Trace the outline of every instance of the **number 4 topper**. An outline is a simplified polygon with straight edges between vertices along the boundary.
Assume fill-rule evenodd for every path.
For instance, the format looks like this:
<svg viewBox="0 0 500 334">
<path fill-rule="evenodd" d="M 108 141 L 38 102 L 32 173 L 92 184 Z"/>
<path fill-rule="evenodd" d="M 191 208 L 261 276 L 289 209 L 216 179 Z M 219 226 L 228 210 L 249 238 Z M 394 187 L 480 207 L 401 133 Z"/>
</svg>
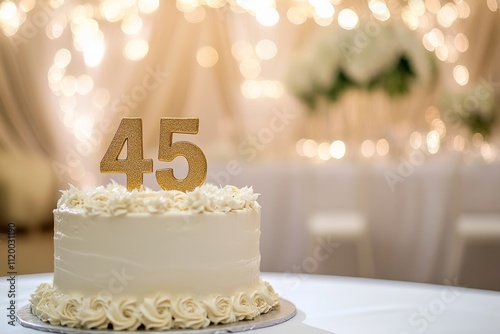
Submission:
<svg viewBox="0 0 500 334">
<path fill-rule="evenodd" d="M 203 184 L 207 174 L 207 162 L 203 151 L 196 145 L 187 141 L 173 142 L 173 133 L 198 134 L 199 118 L 191 118 L 165 117 L 160 119 L 160 133 L 158 157 L 160 161 L 170 162 L 181 155 L 188 161 L 188 174 L 183 180 L 175 178 L 172 168 L 158 169 L 156 173 L 156 179 L 161 188 L 167 190 L 173 190 L 190 191 Z M 127 177 L 127 187 L 129 191 L 140 188 L 143 183 L 143 173 L 153 173 L 153 159 L 143 159 L 142 119 L 135 117 L 124 117 L 121 122 L 100 164 L 100 172 L 105 173 L 124 173 Z M 124 160 L 118 158 L 124 146 L 127 141 L 127 156 Z"/>
</svg>

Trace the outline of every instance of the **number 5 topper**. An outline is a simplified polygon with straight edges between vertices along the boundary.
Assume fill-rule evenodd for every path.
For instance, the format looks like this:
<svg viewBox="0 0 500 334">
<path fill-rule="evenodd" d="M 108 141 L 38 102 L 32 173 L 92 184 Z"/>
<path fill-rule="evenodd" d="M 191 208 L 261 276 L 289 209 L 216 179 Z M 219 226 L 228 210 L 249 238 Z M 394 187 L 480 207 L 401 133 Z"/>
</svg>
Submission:
<svg viewBox="0 0 500 334">
<path fill-rule="evenodd" d="M 173 133 L 198 134 L 199 119 L 195 118 L 163 117 L 160 121 L 160 135 L 158 157 L 160 161 L 170 162 L 181 155 L 188 161 L 188 175 L 183 179 L 176 179 L 171 168 L 160 169 L 156 171 L 156 179 L 161 188 L 165 190 L 171 190 L 190 191 L 203 184 L 207 174 L 207 162 L 203 151 L 196 145 L 187 141 L 173 142 Z M 140 188 L 143 183 L 143 173 L 153 173 L 153 159 L 143 159 L 142 119 L 135 117 L 124 117 L 121 122 L 100 164 L 100 172 L 105 173 L 124 173 L 127 177 L 127 187 L 129 191 Z M 127 141 L 127 156 L 124 160 L 118 158 L 124 146 Z"/>
</svg>

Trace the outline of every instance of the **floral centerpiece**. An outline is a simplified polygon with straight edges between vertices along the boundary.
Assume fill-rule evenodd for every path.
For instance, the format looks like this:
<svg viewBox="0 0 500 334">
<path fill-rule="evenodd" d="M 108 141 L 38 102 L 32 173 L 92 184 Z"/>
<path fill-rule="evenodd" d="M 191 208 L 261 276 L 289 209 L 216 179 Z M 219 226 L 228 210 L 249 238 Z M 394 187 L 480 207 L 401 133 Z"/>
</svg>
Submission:
<svg viewBox="0 0 500 334">
<path fill-rule="evenodd" d="M 469 84 L 457 92 L 448 92 L 442 101 L 446 118 L 451 122 L 458 122 L 463 125 L 465 125 L 472 134 L 479 133 L 486 139 L 491 136 L 494 124 L 498 117 L 499 110 L 495 106 L 495 94 L 493 86 L 484 80 L 483 82 Z"/>
<path fill-rule="evenodd" d="M 318 99 L 325 98 L 330 101 L 336 101 L 347 89 L 361 89 L 370 90 L 381 89 L 392 97 L 401 96 L 409 92 L 413 84 L 431 85 L 436 77 L 436 66 L 434 56 L 424 48 L 417 34 L 400 24 L 394 24 L 382 25 L 372 20 L 368 23 L 359 25 L 356 29 L 350 30 L 338 29 L 334 31 L 330 30 L 312 42 L 312 46 L 308 48 L 292 62 L 287 79 L 287 84 L 289 91 L 303 101 L 314 111 Z"/>
</svg>

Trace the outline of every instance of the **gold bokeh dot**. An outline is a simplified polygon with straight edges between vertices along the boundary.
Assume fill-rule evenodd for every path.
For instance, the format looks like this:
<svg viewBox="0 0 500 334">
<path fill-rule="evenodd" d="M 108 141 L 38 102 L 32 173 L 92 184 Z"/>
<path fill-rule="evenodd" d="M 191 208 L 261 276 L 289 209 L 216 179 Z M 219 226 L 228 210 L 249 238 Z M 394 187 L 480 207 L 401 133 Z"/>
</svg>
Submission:
<svg viewBox="0 0 500 334">
<path fill-rule="evenodd" d="M 198 62 L 200 66 L 207 68 L 214 66 L 218 61 L 219 57 L 217 52 L 213 47 L 209 46 L 204 46 L 200 48 L 199 48 L 196 55 L 197 62 Z"/>
</svg>

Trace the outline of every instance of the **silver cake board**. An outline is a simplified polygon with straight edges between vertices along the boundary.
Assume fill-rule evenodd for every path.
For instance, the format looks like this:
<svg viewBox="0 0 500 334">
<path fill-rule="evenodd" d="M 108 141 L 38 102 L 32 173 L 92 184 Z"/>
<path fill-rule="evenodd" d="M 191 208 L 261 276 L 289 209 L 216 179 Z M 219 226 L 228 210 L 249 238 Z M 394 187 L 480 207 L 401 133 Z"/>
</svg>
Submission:
<svg viewBox="0 0 500 334">
<path fill-rule="evenodd" d="M 280 299 L 279 306 L 273 310 L 265 314 L 259 316 L 252 320 L 245 320 L 230 324 L 212 325 L 202 329 L 176 329 L 161 331 L 150 330 L 124 331 L 116 331 L 112 329 L 102 330 L 83 329 L 52 325 L 42 321 L 32 314 L 29 303 L 18 310 L 17 315 L 17 322 L 22 326 L 28 328 L 46 332 L 64 334 L 86 333 L 91 334 L 125 333 L 138 334 L 143 334 L 147 332 L 161 332 L 171 334 L 213 334 L 238 333 L 267 327 L 276 326 L 289 320 L 295 316 L 297 312 L 296 308 L 294 304 L 284 299 Z"/>
</svg>

